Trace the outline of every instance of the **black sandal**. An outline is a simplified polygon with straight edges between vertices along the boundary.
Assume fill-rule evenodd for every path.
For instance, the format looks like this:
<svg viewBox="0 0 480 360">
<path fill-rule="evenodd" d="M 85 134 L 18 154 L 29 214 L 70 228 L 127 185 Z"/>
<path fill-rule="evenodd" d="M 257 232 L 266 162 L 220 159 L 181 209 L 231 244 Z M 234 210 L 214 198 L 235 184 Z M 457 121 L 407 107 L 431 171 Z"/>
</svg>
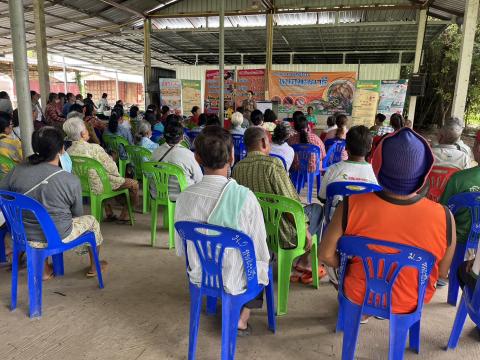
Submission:
<svg viewBox="0 0 480 360">
<path fill-rule="evenodd" d="M 114 214 L 107 216 L 104 220 L 104 222 L 114 222 L 118 220 L 118 217 Z"/>
<path fill-rule="evenodd" d="M 248 322 L 247 324 L 247 328 L 245 329 L 237 329 L 237 336 L 240 337 L 245 337 L 251 335 L 252 331 L 252 328 L 250 324 Z"/>
</svg>

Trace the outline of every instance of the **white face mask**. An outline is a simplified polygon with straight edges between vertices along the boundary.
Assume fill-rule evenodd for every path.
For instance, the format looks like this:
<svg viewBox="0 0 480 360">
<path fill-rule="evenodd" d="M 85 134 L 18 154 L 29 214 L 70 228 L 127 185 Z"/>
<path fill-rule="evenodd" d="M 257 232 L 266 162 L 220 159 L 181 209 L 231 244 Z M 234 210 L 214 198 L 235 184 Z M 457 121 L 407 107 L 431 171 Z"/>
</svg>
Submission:
<svg viewBox="0 0 480 360">
<path fill-rule="evenodd" d="M 60 154 L 60 162 L 62 169 L 70 173 L 72 172 L 72 162 L 70 157 L 66 151 L 64 151 L 64 152 Z"/>
</svg>

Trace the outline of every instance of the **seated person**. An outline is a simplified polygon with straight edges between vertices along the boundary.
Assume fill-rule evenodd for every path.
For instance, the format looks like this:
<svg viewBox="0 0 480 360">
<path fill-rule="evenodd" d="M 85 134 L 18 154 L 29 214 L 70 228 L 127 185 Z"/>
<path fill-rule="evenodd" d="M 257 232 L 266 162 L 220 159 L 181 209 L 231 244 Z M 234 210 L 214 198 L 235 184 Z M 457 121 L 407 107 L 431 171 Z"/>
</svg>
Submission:
<svg viewBox="0 0 480 360">
<path fill-rule="evenodd" d="M 50 93 L 48 98 L 47 105 L 45 109 L 45 116 L 47 124 L 53 126 L 57 126 L 61 128 L 62 125 L 65 120 L 62 113 L 57 106 L 60 101 L 58 94 L 54 93 Z"/>
<path fill-rule="evenodd" d="M 16 166 L 0 183 L 0 189 L 11 191 L 27 195 L 42 203 L 51 217 L 59 233 L 62 242 L 67 243 L 74 240 L 86 231 L 94 232 L 97 246 L 99 247 L 103 241 L 99 223 L 92 215 L 83 215 L 82 192 L 79 178 L 59 168 L 60 157 L 64 151 L 63 142 L 63 132 L 55 127 L 46 126 L 34 132 L 32 136 L 32 147 L 35 153 L 28 157 L 27 161 Z M 36 219 L 29 212 L 25 217 L 25 228 L 31 247 L 42 248 L 46 246 L 46 241 Z M 86 274 L 87 278 L 96 276 L 93 253 L 89 250 L 90 266 Z M 53 277 L 53 267 L 45 262 L 44 280 Z M 103 270 L 107 263 L 102 260 L 101 265 Z"/>
<path fill-rule="evenodd" d="M 307 113 L 306 117 L 308 122 L 314 124 L 315 126 L 318 122 L 316 117 L 313 112 L 313 108 L 312 106 L 308 106 L 307 109 Z"/>
<path fill-rule="evenodd" d="M 66 118 L 67 119 L 74 117 L 80 117 L 84 119 L 85 125 L 89 133 L 89 142 L 92 143 L 99 144 L 101 143 L 93 126 L 91 121 L 87 122 L 85 120 L 85 108 L 78 104 L 72 104 Z"/>
<path fill-rule="evenodd" d="M 184 137 L 183 126 L 178 122 L 171 122 L 166 125 L 164 136 L 166 142 L 158 147 L 152 154 L 152 161 L 171 163 L 182 168 L 189 186 L 201 181 L 203 176 L 200 166 L 196 160 L 193 152 L 180 144 Z M 176 177 L 170 177 L 169 182 L 169 195 L 171 200 L 174 202 L 180 193 L 180 188 Z"/>
<path fill-rule="evenodd" d="M 477 166 L 457 172 L 450 178 L 440 199 L 440 204 L 447 205 L 450 198 L 457 194 L 465 192 L 480 192 L 480 165 Z M 466 243 L 471 229 L 471 216 L 468 209 L 461 209 L 455 215 L 457 241 L 460 243 Z M 459 274 L 461 283 L 471 286 L 476 280 L 471 278 L 472 273 L 478 276 L 480 268 L 480 255 L 475 256 L 475 265 L 472 260 L 460 267 Z M 477 132 L 475 142 L 473 148 L 473 155 L 476 162 L 480 164 L 480 131 Z"/>
<path fill-rule="evenodd" d="M 386 134 L 390 133 L 394 131 L 393 127 L 387 124 L 385 124 L 386 117 L 384 114 L 378 113 L 375 117 L 375 124 L 374 126 L 370 128 L 370 130 L 374 136 L 382 136 Z"/>
<path fill-rule="evenodd" d="M 289 132 L 284 124 L 278 124 L 273 132 L 271 148 L 270 154 L 280 155 L 285 160 L 286 166 L 286 170 L 289 171 L 294 159 L 295 154 L 293 148 L 286 142 L 289 136 Z"/>
<path fill-rule="evenodd" d="M 5 112 L 0 112 L 0 155 L 4 156 L 11 159 L 14 163 L 20 163 L 23 159 L 23 155 L 22 148 L 20 140 L 12 138 L 13 128 L 13 123 L 9 114 Z M 0 166 L 0 175 L 4 175 L 8 172 L 8 168 L 5 166 Z"/>
<path fill-rule="evenodd" d="M 348 132 L 346 138 L 346 150 L 348 154 L 348 160 L 343 161 L 329 166 L 322 179 L 319 195 L 319 200 L 325 203 L 327 196 L 327 188 L 329 184 L 336 182 L 361 182 L 377 184 L 377 180 L 371 165 L 364 159 L 371 149 L 372 143 L 372 137 L 368 128 L 364 126 L 354 126 Z M 330 208 L 330 218 L 333 214 L 336 206 L 342 200 L 342 196 L 335 196 Z"/>
<path fill-rule="evenodd" d="M 141 121 L 140 121 L 137 127 L 137 132 L 135 136 L 136 144 L 145 148 L 153 152 L 155 150 L 159 147 L 159 144 L 154 142 L 150 139 L 152 135 L 151 125 L 148 121 L 144 120 L 143 120 Z"/>
<path fill-rule="evenodd" d="M 234 162 L 233 145 L 232 139 L 228 131 L 217 126 L 209 126 L 202 131 L 195 140 L 196 146 L 195 158 L 204 169 L 205 175 L 199 183 L 192 185 L 179 195 L 176 204 L 175 221 L 195 221 L 230 227 L 243 232 L 252 239 L 255 252 L 258 280 L 259 284 L 268 285 L 268 270 L 270 257 L 266 240 L 266 233 L 262 211 L 254 194 L 250 191 L 227 177 L 228 171 Z M 243 293 L 246 285 L 243 263 L 238 250 L 226 249 L 224 254 L 222 267 L 224 288 L 226 292 L 235 295 Z M 189 260 L 189 280 L 198 285 L 201 283 L 201 266 L 194 245 L 187 241 L 187 249 Z M 242 310 L 238 325 L 239 335 L 246 335 L 252 330 L 248 322 L 251 308 L 257 308 L 262 306 L 263 292 L 258 298 L 247 304 Z M 181 239 L 176 232 L 175 238 L 177 255 L 182 256 L 185 252 Z M 222 201 L 224 194 L 234 195 L 226 197 L 230 202 Z M 221 211 L 231 208 L 231 211 Z M 228 212 L 228 216 L 222 215 Z"/>
<path fill-rule="evenodd" d="M 111 135 L 122 136 L 128 141 L 130 145 L 134 145 L 133 137 L 131 131 L 124 126 L 120 126 L 120 123 L 123 123 L 123 116 L 116 111 L 112 111 L 108 124 L 108 126 L 105 130 L 104 134 Z"/>
<path fill-rule="evenodd" d="M 192 115 L 189 117 L 188 122 L 188 123 L 193 125 L 194 127 L 198 126 L 199 122 L 199 118 L 202 113 L 202 112 L 201 108 L 197 106 L 193 106 L 191 112 Z"/>
<path fill-rule="evenodd" d="M 236 164 L 233 170 L 232 177 L 240 184 L 247 187 L 254 192 L 268 193 L 283 196 L 300 202 L 302 202 L 280 160 L 269 156 L 270 150 L 270 142 L 267 135 L 263 129 L 258 127 L 249 127 L 245 133 L 244 138 L 244 143 L 247 149 L 247 156 Z M 291 276 L 292 281 L 301 281 L 307 284 L 313 281 L 312 276 L 309 252 L 311 245 L 311 233 L 318 235 L 318 240 L 320 240 L 322 216 L 323 210 L 320 204 L 311 204 L 304 207 L 306 219 L 309 223 L 307 233 L 306 252 L 299 260 L 296 267 L 296 272 Z M 281 248 L 295 248 L 297 245 L 296 241 L 292 242 L 296 237 L 296 231 L 294 223 L 287 218 L 281 220 Z"/>
<path fill-rule="evenodd" d="M 456 143 L 460 139 L 463 129 L 458 124 L 450 123 L 443 126 L 438 133 L 438 144 L 432 146 L 432 151 L 435 159 L 434 166 L 442 167 L 455 168 L 461 170 L 469 167 L 470 160 L 465 152 L 461 151 Z"/>
<path fill-rule="evenodd" d="M 263 113 L 259 110 L 256 109 L 251 112 L 250 120 L 252 125 L 252 126 L 256 126 L 260 127 L 262 126 L 264 122 L 264 118 Z"/>
<path fill-rule="evenodd" d="M 242 114 L 238 112 L 234 112 L 232 115 L 231 120 L 232 128 L 231 126 L 230 133 L 233 135 L 244 135 L 244 133 L 246 129 L 242 127 L 243 121 L 244 121 L 243 116 Z"/>
<path fill-rule="evenodd" d="M 120 177 L 116 163 L 113 160 L 100 145 L 88 143 L 89 138 L 89 134 L 81 117 L 73 117 L 64 122 L 63 129 L 72 144 L 68 149 L 69 156 L 79 156 L 91 158 L 98 161 L 104 168 L 108 175 L 112 190 L 128 189 L 133 209 L 137 207 L 139 200 L 139 186 L 136 180 Z M 126 202 L 124 202 L 119 218 L 114 214 L 109 200 L 105 203 L 106 221 L 116 221 L 121 224 L 130 223 L 128 209 Z M 103 191 L 103 186 L 101 181 L 96 172 L 92 171 L 90 175 L 90 186 L 95 194 L 101 194 Z M 123 197 L 121 201 L 125 201 Z"/>
<path fill-rule="evenodd" d="M 460 136 L 456 143 L 457 147 L 458 145 L 459 150 L 463 151 L 467 156 L 469 160 L 469 167 L 475 166 L 477 164 L 473 164 L 474 158 L 474 156 L 472 150 L 468 145 L 464 143 Z M 451 118 L 450 118 L 445 121 L 445 125 L 456 125 L 462 128 L 462 133 L 465 126 L 465 122 L 457 117 L 453 117 Z"/>
<path fill-rule="evenodd" d="M 345 140 L 348 129 L 347 130 L 348 119 L 346 115 L 342 114 L 338 114 L 335 118 L 336 129 L 333 129 L 327 132 L 327 134 L 325 137 L 324 141 L 331 139 L 340 139 Z"/>
<path fill-rule="evenodd" d="M 435 285 L 439 276 L 447 276 L 456 245 L 455 222 L 449 210 L 417 193 L 422 188 L 433 165 L 433 156 L 427 141 L 410 129 L 404 128 L 385 137 L 374 154 L 373 167 L 379 183 L 383 188 L 383 192 L 360 194 L 344 198 L 337 208 L 320 245 L 319 260 L 329 266 L 339 268 L 339 257 L 337 253 L 337 243 L 342 235 L 362 236 L 420 248 L 429 252 L 435 256 L 436 260 L 428 282 L 425 298 L 426 304 L 430 301 L 435 291 Z M 406 268 L 400 272 L 393 288 L 392 297 L 392 313 L 399 314 L 410 313 L 416 309 L 418 300 L 418 274 L 416 270 Z M 354 256 L 350 261 L 343 285 L 345 296 L 357 305 L 363 303 L 365 292 L 365 276 L 363 262 Z M 376 251 L 389 252 L 384 247 Z"/>
<path fill-rule="evenodd" d="M 209 114 L 207 117 L 205 124 L 205 126 L 220 126 L 221 128 L 221 123 L 219 117 L 215 114 Z"/>
<path fill-rule="evenodd" d="M 323 130 L 320 136 L 320 138 L 323 142 L 324 141 L 327 134 L 332 130 L 336 130 L 337 128 L 335 121 L 335 117 L 332 115 L 330 116 L 328 116 L 326 121 L 327 125 L 327 129 Z"/>
</svg>

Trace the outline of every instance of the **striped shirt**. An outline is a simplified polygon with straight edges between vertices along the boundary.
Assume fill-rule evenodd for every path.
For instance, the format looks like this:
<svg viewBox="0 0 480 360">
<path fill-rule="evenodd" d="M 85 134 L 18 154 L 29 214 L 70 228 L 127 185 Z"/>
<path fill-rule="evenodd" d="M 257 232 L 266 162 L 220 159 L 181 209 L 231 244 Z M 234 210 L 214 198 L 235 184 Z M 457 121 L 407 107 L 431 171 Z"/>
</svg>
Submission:
<svg viewBox="0 0 480 360">
<path fill-rule="evenodd" d="M 223 190 L 229 180 L 224 176 L 205 175 L 202 181 L 189 187 L 177 197 L 175 213 L 175 221 L 194 221 L 206 223 L 220 198 Z M 258 284 L 268 285 L 268 269 L 270 257 L 266 240 L 266 232 L 264 224 L 262 211 L 254 194 L 250 191 L 238 216 L 239 229 L 252 239 L 256 258 Z M 242 258 L 240 252 L 236 249 L 226 248 L 224 254 L 222 268 L 223 284 L 226 292 L 235 295 L 245 292 L 246 281 Z M 193 284 L 201 285 L 202 272 L 200 260 L 192 243 L 188 240 L 187 249 L 189 264 L 188 272 L 190 280 Z M 176 231 L 175 236 L 175 244 L 178 257 L 185 255 L 182 240 Z"/>
</svg>

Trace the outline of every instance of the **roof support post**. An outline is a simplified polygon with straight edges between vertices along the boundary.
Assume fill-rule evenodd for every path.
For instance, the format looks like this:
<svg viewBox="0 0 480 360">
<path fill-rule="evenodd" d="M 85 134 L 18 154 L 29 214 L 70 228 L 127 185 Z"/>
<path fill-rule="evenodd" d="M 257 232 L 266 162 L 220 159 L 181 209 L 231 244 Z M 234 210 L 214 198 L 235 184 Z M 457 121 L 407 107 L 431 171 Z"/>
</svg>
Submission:
<svg viewBox="0 0 480 360">
<path fill-rule="evenodd" d="M 146 18 L 144 21 L 144 96 L 145 110 L 151 102 L 148 91 L 148 87 L 151 80 L 151 38 L 151 18 Z"/>
<path fill-rule="evenodd" d="M 219 12 L 219 78 L 220 86 L 219 109 L 219 118 L 221 122 L 222 128 L 224 125 L 224 92 L 225 88 L 224 73 L 224 39 L 225 31 L 224 27 L 225 13 L 225 0 L 220 0 L 219 3 L 220 7 Z"/>
<path fill-rule="evenodd" d="M 35 34 L 36 44 L 37 66 L 39 77 L 40 92 L 43 108 L 45 108 L 48 98 L 50 90 L 49 69 L 47 50 L 45 16 L 44 8 L 45 4 L 45 0 L 34 0 L 33 2 Z"/>
<path fill-rule="evenodd" d="M 68 92 L 67 73 L 67 69 L 65 61 L 65 57 L 62 57 L 63 62 L 63 66 L 64 82 L 64 93 L 67 94 Z"/>
<path fill-rule="evenodd" d="M 29 82 L 29 71 L 27 59 L 27 52 L 23 1 L 13 0 L 9 0 L 9 11 L 13 53 L 16 91 L 18 108 L 20 123 L 20 129 L 22 136 L 22 147 L 24 156 L 28 156 L 33 153 L 31 145 L 31 135 L 33 132 L 33 120 L 32 107 Z"/>
<path fill-rule="evenodd" d="M 467 0 L 465 10 L 464 20 L 462 32 L 463 34 L 459 60 L 454 94 L 452 108 L 452 116 L 455 116 L 464 119 L 465 114 L 466 100 L 468 91 L 471 68 L 473 49 L 475 38 L 475 34 L 477 23 L 477 15 L 479 11 L 479 0 Z"/>
<path fill-rule="evenodd" d="M 118 73 L 116 70 L 115 75 L 115 80 L 116 96 L 116 100 L 121 100 L 120 96 L 119 87 L 119 82 Z"/>
<path fill-rule="evenodd" d="M 266 20 L 266 53 L 265 88 L 265 99 L 270 99 L 269 92 L 269 80 L 272 69 L 273 51 L 273 12 L 271 11 L 267 13 Z M 290 63 L 292 63 L 293 57 L 290 53 Z"/>
<path fill-rule="evenodd" d="M 417 40 L 415 55 L 414 62 L 413 73 L 418 73 L 420 67 L 424 40 L 427 22 L 427 9 L 425 8 L 420 10 L 419 9 Z M 411 96 L 409 105 L 408 118 L 413 124 L 415 113 L 417 97 L 415 96 Z"/>
</svg>

